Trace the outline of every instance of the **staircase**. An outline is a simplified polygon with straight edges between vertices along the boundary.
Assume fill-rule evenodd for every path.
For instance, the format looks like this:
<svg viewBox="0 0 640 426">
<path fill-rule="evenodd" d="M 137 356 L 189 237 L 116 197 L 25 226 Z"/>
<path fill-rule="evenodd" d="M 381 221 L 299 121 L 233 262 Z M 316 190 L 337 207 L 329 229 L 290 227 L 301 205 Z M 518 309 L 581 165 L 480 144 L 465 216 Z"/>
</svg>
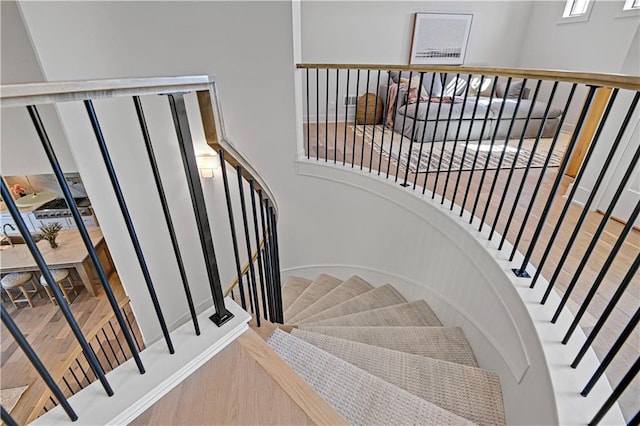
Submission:
<svg viewBox="0 0 640 426">
<path fill-rule="evenodd" d="M 268 340 L 269 345 L 320 395 L 350 424 L 468 424 L 497 425 L 506 424 L 498 375 L 480 368 L 461 328 L 444 326 L 425 301 L 408 302 L 389 283 L 376 288 L 356 275 L 344 281 L 322 273 L 314 281 L 291 276 L 283 286 L 282 295 L 285 322 L 290 333 L 277 329 Z"/>
</svg>

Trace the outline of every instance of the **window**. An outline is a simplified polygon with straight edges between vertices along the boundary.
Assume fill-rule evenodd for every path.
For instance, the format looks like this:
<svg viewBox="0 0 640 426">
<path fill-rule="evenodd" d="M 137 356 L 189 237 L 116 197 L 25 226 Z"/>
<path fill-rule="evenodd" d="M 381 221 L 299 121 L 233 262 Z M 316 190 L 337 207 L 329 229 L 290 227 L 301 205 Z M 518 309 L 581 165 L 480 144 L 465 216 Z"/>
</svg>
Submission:
<svg viewBox="0 0 640 426">
<path fill-rule="evenodd" d="M 563 18 L 569 18 L 582 16 L 587 14 L 589 7 L 590 0 L 567 0 L 567 1 L 563 15 Z"/>
<path fill-rule="evenodd" d="M 625 0 L 625 5 L 624 3 L 623 9 L 624 11 L 633 10 L 640 10 L 640 0 Z"/>
</svg>

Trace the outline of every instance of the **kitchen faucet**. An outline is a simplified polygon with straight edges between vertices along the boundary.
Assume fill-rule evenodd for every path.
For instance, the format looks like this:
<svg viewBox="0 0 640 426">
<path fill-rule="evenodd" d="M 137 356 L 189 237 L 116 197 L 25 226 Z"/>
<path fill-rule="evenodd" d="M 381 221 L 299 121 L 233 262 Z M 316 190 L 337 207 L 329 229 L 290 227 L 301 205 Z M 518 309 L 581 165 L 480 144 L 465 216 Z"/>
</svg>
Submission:
<svg viewBox="0 0 640 426">
<path fill-rule="evenodd" d="M 8 223 L 2 226 L 2 233 L 3 237 L 1 241 L 2 241 L 6 240 L 12 248 L 14 245 L 11 239 L 8 237 L 6 229 L 7 226 L 12 229 L 11 230 L 15 231 L 16 230 L 15 227 Z"/>
</svg>

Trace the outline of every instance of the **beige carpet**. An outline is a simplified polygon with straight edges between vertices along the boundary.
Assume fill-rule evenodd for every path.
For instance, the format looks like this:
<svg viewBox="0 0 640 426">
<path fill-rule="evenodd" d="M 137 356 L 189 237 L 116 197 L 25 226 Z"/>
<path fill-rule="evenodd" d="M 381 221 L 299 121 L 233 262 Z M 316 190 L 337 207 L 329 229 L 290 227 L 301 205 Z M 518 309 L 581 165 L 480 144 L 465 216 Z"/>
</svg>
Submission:
<svg viewBox="0 0 640 426">
<path fill-rule="evenodd" d="M 398 304 L 386 307 L 324 320 L 308 323 L 306 325 L 323 326 L 442 326 L 442 324 L 430 307 L 424 300 L 410 302 L 411 303 Z"/>
<path fill-rule="evenodd" d="M 267 343 L 351 425 L 433 425 L 474 424 L 428 401 L 424 400 L 365 371 L 280 330 L 276 330 Z"/>
<path fill-rule="evenodd" d="M 335 338 L 298 329 L 291 332 L 294 336 L 301 339 L 417 396 L 480 425 L 502 425 L 506 424 L 499 379 L 496 374 L 480 369 L 440 360 L 433 359 Z"/>
<path fill-rule="evenodd" d="M 285 283 L 282 290 L 283 308 L 285 311 L 300 295 L 313 281 L 311 280 L 299 277 L 289 277 Z"/>
<path fill-rule="evenodd" d="M 327 293 L 335 288 L 343 282 L 341 280 L 326 274 L 320 274 L 299 296 L 284 312 L 284 318 L 287 323 L 290 318 L 294 317 Z"/>
<path fill-rule="evenodd" d="M 374 287 L 361 278 L 354 275 L 340 284 L 340 285 L 322 297 L 303 311 L 288 320 L 289 323 L 294 323 L 297 321 L 302 320 L 339 304 L 343 302 L 373 289 Z"/>
<path fill-rule="evenodd" d="M 350 314 L 407 302 L 390 284 L 386 284 L 348 300 L 322 312 L 306 318 L 298 323 L 304 324 L 330 318 L 342 316 Z"/>
<path fill-rule="evenodd" d="M 509 170 L 517 157 L 515 168 L 525 168 L 533 151 L 535 139 L 525 139 L 519 153 L 517 147 L 520 140 L 512 138 L 507 145 L 502 164 L 500 160 L 504 146 L 504 140 L 496 140 L 492 150 L 490 140 L 483 140 L 479 146 L 477 141 L 470 141 L 465 154 L 465 145 L 464 141 L 456 143 L 452 141 L 429 143 L 413 143 L 409 168 L 409 172 L 435 172 L 439 170 L 448 170 L 451 162 L 451 171 L 466 170 L 483 170 L 488 160 L 487 169 L 492 170 L 499 168 Z M 355 130 L 361 139 L 364 132 L 364 140 L 373 145 L 373 150 L 379 155 L 382 150 L 382 158 L 388 161 L 390 155 L 392 164 L 400 163 L 400 168 L 406 169 L 409 156 L 410 139 L 381 125 L 372 126 L 356 125 Z M 544 165 L 551 143 L 551 139 L 542 139 L 536 150 L 531 164 L 531 168 L 539 168 Z M 560 138 L 551 156 L 549 167 L 556 167 L 560 165 L 566 148 L 565 138 Z M 477 152 L 477 157 L 474 168 L 474 159 Z M 393 148 L 390 142 L 393 135 Z"/>
<path fill-rule="evenodd" d="M 0 389 L 0 402 L 7 412 L 11 413 L 12 410 L 15 406 L 24 392 L 27 390 L 28 386 L 23 386 L 19 387 L 5 389 Z"/>
</svg>

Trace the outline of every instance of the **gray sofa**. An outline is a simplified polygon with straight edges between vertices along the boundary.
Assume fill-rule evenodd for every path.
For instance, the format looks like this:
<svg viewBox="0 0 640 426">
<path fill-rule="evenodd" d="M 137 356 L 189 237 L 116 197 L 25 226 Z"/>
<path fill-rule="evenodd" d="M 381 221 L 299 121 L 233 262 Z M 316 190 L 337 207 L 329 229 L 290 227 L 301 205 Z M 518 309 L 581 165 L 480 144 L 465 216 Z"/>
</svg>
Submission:
<svg viewBox="0 0 640 426">
<path fill-rule="evenodd" d="M 494 89 L 493 80 L 484 80 L 492 87 L 479 87 L 473 90 L 474 80 L 467 82 L 468 77 L 456 80 L 455 76 L 448 75 L 444 78 L 438 73 L 424 73 L 423 86 L 425 92 L 433 91 L 432 96 L 455 96 L 456 103 L 422 101 L 418 103 L 406 104 L 407 94 L 405 90 L 399 90 L 395 109 L 394 130 L 418 142 L 454 141 L 458 133 L 458 141 L 465 141 L 469 134 L 469 140 L 491 139 L 495 133 L 496 139 L 505 139 L 509 131 L 510 123 L 514 121 L 509 140 L 521 137 L 525 129 L 526 119 L 532 106 L 532 100 L 527 99 L 530 94 L 530 89 L 526 87 L 522 91 L 522 98 L 518 107 L 518 101 L 522 86 L 522 82 L 512 82 L 509 88 L 509 93 L 505 93 L 506 84 L 499 81 Z M 536 101 L 533 105 L 530 122 L 526 129 L 525 138 L 535 138 L 542 124 L 547 102 Z M 562 109 L 551 107 L 542 132 L 542 137 L 553 137 L 559 124 L 562 113 Z M 385 119 L 386 124 L 387 102 L 387 86 L 382 84 L 378 92 L 384 103 Z M 401 78 L 409 78 L 409 72 L 397 73 L 391 72 L 391 79 L 396 82 Z M 462 102 L 467 84 L 472 84 L 466 102 Z M 500 120 L 500 107 L 505 104 Z M 477 97 L 477 90 L 480 90 L 480 98 Z M 495 95 L 490 99 L 491 91 Z M 418 85 L 414 80 L 413 87 Z M 413 77 L 420 74 L 414 73 Z"/>
</svg>

